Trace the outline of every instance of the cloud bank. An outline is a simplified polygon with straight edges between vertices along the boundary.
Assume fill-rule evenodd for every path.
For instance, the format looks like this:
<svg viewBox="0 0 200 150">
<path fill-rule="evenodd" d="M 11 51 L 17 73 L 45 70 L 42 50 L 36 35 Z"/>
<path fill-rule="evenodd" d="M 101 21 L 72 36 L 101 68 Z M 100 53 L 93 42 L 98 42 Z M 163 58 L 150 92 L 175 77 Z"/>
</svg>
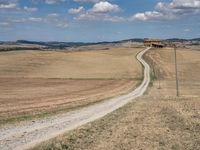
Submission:
<svg viewBox="0 0 200 150">
<path fill-rule="evenodd" d="M 153 11 L 148 11 L 140 13 L 137 13 L 130 17 L 129 19 L 132 20 L 139 20 L 143 21 L 152 20 L 164 20 L 175 19 L 183 16 L 186 15 L 196 14 L 200 12 L 200 0 L 172 0 L 172 2 L 168 3 L 162 2 L 158 2 L 155 7 Z"/>
</svg>

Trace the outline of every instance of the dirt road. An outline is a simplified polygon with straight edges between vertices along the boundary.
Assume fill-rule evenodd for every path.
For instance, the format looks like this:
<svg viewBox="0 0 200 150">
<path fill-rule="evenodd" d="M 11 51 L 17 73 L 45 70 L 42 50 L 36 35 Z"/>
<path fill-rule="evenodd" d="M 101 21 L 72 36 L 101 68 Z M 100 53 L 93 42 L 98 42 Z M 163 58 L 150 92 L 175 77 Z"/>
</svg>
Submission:
<svg viewBox="0 0 200 150">
<path fill-rule="evenodd" d="M 126 95 L 120 96 L 98 104 L 93 105 L 86 108 L 81 109 L 63 114 L 56 115 L 43 120 L 31 121 L 21 124 L 17 125 L 13 125 L 6 127 L 0 129 L 0 149 L 4 150 L 13 149 L 26 149 L 31 147 L 44 141 L 57 136 L 65 132 L 73 129 L 79 126 L 104 116 L 109 113 L 115 110 L 129 102 L 135 98 L 141 96 L 146 90 L 149 84 L 150 80 L 150 68 L 148 64 L 142 59 L 144 53 L 150 49 L 148 48 L 141 52 L 137 55 L 137 59 L 143 64 L 144 68 L 144 79 L 140 86 L 130 93 Z"/>
</svg>

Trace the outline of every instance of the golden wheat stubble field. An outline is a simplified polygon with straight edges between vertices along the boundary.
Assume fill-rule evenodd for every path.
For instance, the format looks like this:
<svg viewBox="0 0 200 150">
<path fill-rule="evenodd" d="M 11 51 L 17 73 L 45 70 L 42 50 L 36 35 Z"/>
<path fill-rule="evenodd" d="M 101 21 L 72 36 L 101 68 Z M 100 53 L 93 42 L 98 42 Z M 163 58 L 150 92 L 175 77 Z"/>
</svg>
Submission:
<svg viewBox="0 0 200 150">
<path fill-rule="evenodd" d="M 155 69 L 155 74 L 156 78 L 153 83 L 149 88 L 145 95 L 108 115 L 101 119 L 78 128 L 78 129 L 69 132 L 57 138 L 46 142 L 33 149 L 86 149 L 101 150 L 103 149 L 108 150 L 135 149 L 133 150 L 144 149 L 153 150 L 158 149 L 169 150 L 167 149 L 188 150 L 193 149 L 195 150 L 200 149 L 200 84 L 200 51 L 196 51 L 188 49 L 178 49 L 177 51 L 180 82 L 180 97 L 176 98 L 174 68 L 174 53 L 172 48 L 165 48 L 163 49 L 152 49 L 145 54 L 145 58 L 151 67 Z M 159 79 L 160 81 L 160 89 L 159 86 Z"/>
<path fill-rule="evenodd" d="M 58 51 L 20 51 L 4 52 L 0 53 L 0 117 L 3 123 L 14 118 L 35 115 L 44 112 L 53 112 L 58 110 L 69 109 L 80 106 L 86 105 L 115 96 L 127 93 L 133 89 L 140 82 L 142 73 L 142 68 L 135 57 L 138 52 L 142 50 L 142 48 L 131 48 L 107 46 L 106 50 L 101 44 L 97 46 L 85 47 L 74 49 L 74 52 Z M 88 48 L 91 51 L 87 51 Z"/>
</svg>

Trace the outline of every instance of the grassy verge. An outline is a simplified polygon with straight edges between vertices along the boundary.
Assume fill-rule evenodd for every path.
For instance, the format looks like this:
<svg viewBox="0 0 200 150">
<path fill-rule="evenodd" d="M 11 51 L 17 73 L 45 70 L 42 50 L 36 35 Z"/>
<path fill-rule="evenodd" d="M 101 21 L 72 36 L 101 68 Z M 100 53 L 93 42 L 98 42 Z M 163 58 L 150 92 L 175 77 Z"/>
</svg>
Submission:
<svg viewBox="0 0 200 150">
<path fill-rule="evenodd" d="M 154 73 L 153 69 L 151 69 L 150 76 L 150 81 L 149 85 L 150 87 L 154 85 L 153 84 L 156 79 L 155 72 Z"/>
<path fill-rule="evenodd" d="M 148 53 L 149 52 L 145 53 L 143 57 L 148 64 L 149 64 L 150 68 L 150 80 L 149 87 L 152 87 L 154 82 L 157 78 L 155 72 L 153 64 L 154 64 L 153 60 L 148 56 Z"/>
</svg>

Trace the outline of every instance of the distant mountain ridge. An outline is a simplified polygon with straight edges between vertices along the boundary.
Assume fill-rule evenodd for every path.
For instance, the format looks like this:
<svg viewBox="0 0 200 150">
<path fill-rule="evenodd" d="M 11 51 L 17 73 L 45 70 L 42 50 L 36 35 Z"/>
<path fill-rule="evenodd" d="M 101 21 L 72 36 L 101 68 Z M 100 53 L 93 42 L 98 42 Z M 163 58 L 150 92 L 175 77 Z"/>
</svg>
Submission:
<svg viewBox="0 0 200 150">
<path fill-rule="evenodd" d="M 68 47 L 73 47 L 84 46 L 98 44 L 115 44 L 127 42 L 144 42 L 142 41 L 149 39 L 147 38 L 132 38 L 134 39 L 129 39 L 117 41 L 106 42 L 108 41 L 100 42 L 92 42 L 62 42 L 52 41 L 48 42 L 36 41 L 22 40 L 18 40 L 14 42 L 10 41 L 5 42 L 1 41 L 0 40 L 0 44 L 11 44 L 9 45 L 15 44 L 21 46 L 19 45 L 26 44 L 30 44 L 42 46 L 46 47 L 47 49 L 50 48 L 58 48 L 60 49 Z M 190 42 L 188 41 L 200 42 L 200 38 L 188 39 L 172 38 L 170 39 L 165 39 L 161 41 L 172 42 Z"/>
<path fill-rule="evenodd" d="M 200 41 L 200 38 L 188 39 L 184 39 L 174 38 L 170 38 L 172 39 L 167 39 L 163 41 L 177 42 L 182 42 L 195 41 Z"/>
<path fill-rule="evenodd" d="M 46 42 L 38 41 L 40 42 L 36 41 L 21 40 L 17 40 L 16 42 L 11 42 L 9 43 L 24 44 L 33 44 L 38 45 L 45 46 L 49 48 L 60 48 L 60 49 L 68 47 L 73 47 L 82 46 L 101 44 L 115 44 L 127 42 L 143 42 L 144 40 L 145 39 L 141 39 L 137 38 L 138 39 L 130 39 L 118 41 L 113 41 L 109 42 L 105 41 L 101 42 L 60 42 L 54 41 Z"/>
<path fill-rule="evenodd" d="M 108 42 L 109 41 L 97 42 L 60 42 L 56 41 L 44 42 L 40 41 L 40 42 L 35 41 L 21 40 L 17 40 L 16 43 L 27 44 L 35 44 L 47 46 L 49 45 L 54 46 L 52 45 L 58 46 L 56 45 L 71 46 L 75 45 L 78 46 L 83 45 L 100 44 L 114 43 L 131 42 L 143 42 L 143 41 L 151 38 L 134 38 L 132 39 L 128 39 L 116 41 L 112 41 Z M 171 38 L 169 39 L 160 39 L 163 41 L 179 42 L 194 41 L 200 41 L 200 38 L 187 39 L 177 38 Z"/>
<path fill-rule="evenodd" d="M 55 48 L 63 48 L 68 47 L 79 46 L 88 45 L 91 43 L 76 42 L 58 42 L 54 41 L 50 42 L 41 42 L 33 41 L 21 40 L 17 40 L 16 43 L 19 44 L 34 44 L 48 47 Z"/>
</svg>

